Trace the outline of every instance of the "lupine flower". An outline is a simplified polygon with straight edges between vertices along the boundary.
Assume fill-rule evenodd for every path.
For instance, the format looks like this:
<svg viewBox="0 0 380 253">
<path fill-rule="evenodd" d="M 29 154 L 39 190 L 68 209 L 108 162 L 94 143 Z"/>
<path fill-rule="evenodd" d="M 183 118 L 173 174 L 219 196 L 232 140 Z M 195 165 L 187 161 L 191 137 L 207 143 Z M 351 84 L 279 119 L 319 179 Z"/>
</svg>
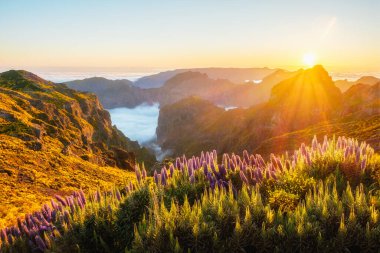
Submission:
<svg viewBox="0 0 380 253">
<path fill-rule="evenodd" d="M 192 174 L 189 179 L 190 182 L 193 183 L 195 182 L 195 179 L 194 174 Z"/>
<path fill-rule="evenodd" d="M 143 167 L 142 172 L 142 179 L 145 180 L 147 176 L 147 173 L 145 167 Z"/>
<path fill-rule="evenodd" d="M 116 190 L 116 194 L 115 194 L 117 199 L 119 200 L 117 201 L 121 201 L 121 195 L 119 190 L 117 188 Z"/>
<path fill-rule="evenodd" d="M 70 214 L 65 210 L 63 214 L 64 214 L 64 220 L 68 225 L 70 221 Z"/>
<path fill-rule="evenodd" d="M 45 243 L 39 235 L 36 235 L 35 238 L 36 243 L 39 249 L 43 251 L 45 251 L 47 248 Z"/>
<path fill-rule="evenodd" d="M 180 165 L 181 163 L 179 158 L 177 158 L 175 164 L 175 166 L 178 170 L 180 167 Z"/>
<path fill-rule="evenodd" d="M 136 164 L 135 168 L 135 172 L 137 181 L 140 183 L 141 181 L 141 173 L 139 168 Z"/>
<path fill-rule="evenodd" d="M 239 172 L 241 180 L 247 184 L 249 184 L 249 182 L 243 171 L 241 171 Z"/>
<path fill-rule="evenodd" d="M 55 197 L 63 206 L 67 206 L 67 203 L 65 199 L 59 195 L 55 195 Z"/>
<path fill-rule="evenodd" d="M 161 183 L 162 185 L 166 185 L 166 178 L 165 173 L 161 173 Z"/>
<path fill-rule="evenodd" d="M 159 182 L 158 175 L 156 171 L 154 173 L 154 180 L 157 185 Z"/>
<path fill-rule="evenodd" d="M 312 148 L 315 152 L 316 151 L 318 146 L 318 142 L 315 134 L 312 141 Z"/>
<path fill-rule="evenodd" d="M 1 232 L 0 236 L 1 236 L 2 241 L 6 243 L 7 241 L 7 236 L 6 229 L 2 229 Z"/>
<path fill-rule="evenodd" d="M 219 172 L 221 176 L 221 177 L 225 177 L 227 173 L 227 172 L 224 165 L 222 163 L 219 167 Z"/>
<path fill-rule="evenodd" d="M 361 162 L 361 170 L 364 170 L 366 167 L 366 158 L 365 156 Z"/>
</svg>

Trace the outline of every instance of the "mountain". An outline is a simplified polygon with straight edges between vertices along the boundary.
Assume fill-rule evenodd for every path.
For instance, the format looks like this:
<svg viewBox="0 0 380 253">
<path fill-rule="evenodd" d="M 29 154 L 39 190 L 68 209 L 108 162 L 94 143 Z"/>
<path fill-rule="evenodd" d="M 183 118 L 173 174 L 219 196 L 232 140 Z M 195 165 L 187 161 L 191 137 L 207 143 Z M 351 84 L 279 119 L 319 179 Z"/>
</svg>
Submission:
<svg viewBox="0 0 380 253">
<path fill-rule="evenodd" d="M 350 87 L 356 84 L 366 84 L 371 85 L 375 84 L 380 81 L 380 79 L 372 76 L 364 76 L 362 77 L 361 77 L 355 81 L 348 81 L 347 79 L 343 80 L 336 80 L 335 83 L 336 86 L 341 89 L 342 93 L 343 92 L 347 91 Z"/>
<path fill-rule="evenodd" d="M 94 77 L 81 80 L 70 81 L 65 83 L 68 87 L 79 91 L 95 93 L 98 97 L 104 107 L 106 108 L 127 107 L 132 108 L 140 104 L 145 102 L 149 102 L 149 98 L 144 90 L 137 87 L 133 86 L 133 82 L 125 79 L 123 80 L 110 80 L 105 78 L 99 77 Z"/>
<path fill-rule="evenodd" d="M 207 69 L 215 77 L 211 78 L 208 74 L 197 71 L 182 71 L 170 72 L 176 74 L 164 82 L 162 86 L 157 88 L 141 89 L 132 85 L 131 81 L 125 80 L 114 81 L 103 78 L 92 78 L 67 82 L 66 84 L 71 88 L 82 91 L 86 91 L 95 93 L 106 108 L 125 107 L 132 108 L 143 103 L 160 103 L 161 106 L 174 103 L 182 99 L 193 96 L 197 96 L 222 106 L 247 107 L 266 101 L 269 97 L 271 88 L 278 82 L 295 75 L 298 72 L 289 72 L 282 70 L 277 70 L 263 78 L 262 82 L 258 84 L 251 81 L 247 82 L 235 83 L 227 79 L 219 78 L 215 78 L 216 74 L 220 72 L 220 69 Z M 265 68 L 262 73 L 266 72 Z M 225 74 L 221 76 L 229 76 Z"/>
<path fill-rule="evenodd" d="M 176 75 L 185 72 L 199 72 L 205 74 L 212 79 L 225 79 L 231 82 L 236 83 L 242 83 L 248 80 L 260 80 L 277 70 L 273 69 L 265 68 L 193 68 L 191 69 L 180 69 L 162 72 L 160 73 L 144 77 L 141 78 L 134 82 L 134 86 L 142 88 L 157 88 L 162 86 L 170 79 Z"/>
<path fill-rule="evenodd" d="M 292 72 L 279 69 L 265 77 L 264 77 L 260 83 L 251 82 L 247 82 L 240 84 L 238 84 L 231 88 L 228 92 L 220 93 L 214 101 L 216 101 L 216 104 L 219 104 L 227 106 L 242 107 L 246 108 L 257 104 L 265 102 L 269 99 L 271 91 L 274 85 L 282 81 L 291 77 L 295 76 L 299 71 Z"/>
<path fill-rule="evenodd" d="M 163 107 L 160 112 L 157 130 L 157 138 L 163 149 L 171 150 L 174 155 L 182 154 L 191 155 L 199 153 L 204 149 L 214 148 L 221 152 L 240 152 L 244 149 L 255 150 L 266 141 L 277 136 L 281 136 L 309 129 L 309 133 L 334 133 L 326 126 L 331 126 L 331 130 L 340 127 L 345 127 L 350 130 L 340 132 L 344 134 L 351 131 L 354 125 L 358 126 L 361 121 L 368 121 L 367 125 L 359 130 L 364 139 L 373 143 L 380 140 L 379 136 L 374 131 L 378 125 L 377 121 L 371 118 L 379 116 L 379 102 L 378 95 L 372 94 L 380 94 L 378 85 L 357 87 L 351 92 L 342 93 L 334 84 L 331 78 L 321 65 L 313 68 L 299 71 L 293 76 L 280 82 L 272 88 L 270 97 L 267 102 L 244 109 L 235 109 L 227 111 L 220 110 L 214 105 L 198 99 L 183 100 L 171 105 Z M 317 127 L 320 123 L 323 130 L 310 130 L 312 126 Z M 270 149 L 261 148 L 263 150 L 273 150 L 274 141 Z M 289 145 L 284 145 L 283 148 L 295 148 Z M 179 137 L 177 133 L 181 133 Z"/>
<path fill-rule="evenodd" d="M 120 132 L 116 127 L 111 125 L 110 115 L 102 106 L 95 95 L 76 91 L 61 84 L 56 84 L 47 81 L 29 72 L 12 70 L 0 74 L 0 183 L 3 194 L 0 194 L 0 218 L 6 220 L 11 219 L 14 213 L 22 214 L 27 209 L 30 202 L 40 204 L 48 199 L 55 193 L 68 193 L 75 189 L 84 188 L 109 187 L 113 184 L 127 180 L 131 175 L 125 170 L 133 170 L 136 160 L 154 162 L 154 156 L 135 142 L 131 141 Z M 14 207 L 9 211 L 7 207 Z"/>
</svg>

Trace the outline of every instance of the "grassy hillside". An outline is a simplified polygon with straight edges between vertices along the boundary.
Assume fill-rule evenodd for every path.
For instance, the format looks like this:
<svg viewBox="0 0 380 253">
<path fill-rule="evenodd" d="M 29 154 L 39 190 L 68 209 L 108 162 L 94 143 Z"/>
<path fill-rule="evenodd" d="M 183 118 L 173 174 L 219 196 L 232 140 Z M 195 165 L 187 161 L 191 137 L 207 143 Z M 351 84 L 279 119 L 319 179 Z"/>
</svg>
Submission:
<svg viewBox="0 0 380 253">
<path fill-rule="evenodd" d="M 112 126 L 109 113 L 103 109 L 96 96 L 75 91 L 64 86 L 46 81 L 31 73 L 24 71 L 8 71 L 0 74 L 0 203 L 0 223 L 1 227 L 14 221 L 15 217 L 34 210 L 57 193 L 68 194 L 81 188 L 85 189 L 108 188 L 115 184 L 131 180 L 130 173 L 124 170 L 132 170 L 137 159 L 143 158 L 149 163 L 151 156 L 146 150 L 139 147 L 138 143 L 131 141 L 120 132 L 116 127 Z"/>
</svg>

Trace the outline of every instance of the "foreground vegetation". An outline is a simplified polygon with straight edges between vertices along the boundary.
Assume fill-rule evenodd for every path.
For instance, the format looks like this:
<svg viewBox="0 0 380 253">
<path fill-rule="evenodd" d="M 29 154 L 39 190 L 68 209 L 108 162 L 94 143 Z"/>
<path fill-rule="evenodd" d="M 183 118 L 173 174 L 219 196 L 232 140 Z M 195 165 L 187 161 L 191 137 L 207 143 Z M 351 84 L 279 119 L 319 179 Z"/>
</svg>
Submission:
<svg viewBox="0 0 380 253">
<path fill-rule="evenodd" d="M 310 146 L 303 145 L 292 154 L 285 153 L 281 156 L 272 155 L 266 161 L 259 155 L 252 155 L 245 151 L 242 156 L 225 154 L 218 159 L 216 151 L 204 153 L 199 157 L 177 158 L 174 163 L 155 172 L 153 177 L 148 177 L 144 166 L 136 167 L 136 183 L 104 192 L 98 191 L 87 196 L 81 191 L 66 197 L 57 196 L 49 205 L 44 205 L 41 210 L 18 220 L 16 226 L 6 228 L 1 231 L 1 252 L 8 252 L 284 252 L 378 252 L 380 245 L 380 157 L 367 143 L 358 143 L 355 139 L 340 138 L 326 139 L 320 143 L 314 138 Z"/>
</svg>

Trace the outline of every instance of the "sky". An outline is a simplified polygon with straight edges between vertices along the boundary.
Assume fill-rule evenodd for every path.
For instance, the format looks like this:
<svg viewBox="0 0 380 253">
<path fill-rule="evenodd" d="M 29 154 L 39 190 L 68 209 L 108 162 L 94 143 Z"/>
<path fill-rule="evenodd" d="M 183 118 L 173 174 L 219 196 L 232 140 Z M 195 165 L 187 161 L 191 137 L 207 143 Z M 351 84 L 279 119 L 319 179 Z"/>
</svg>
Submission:
<svg viewBox="0 0 380 253">
<path fill-rule="evenodd" d="M 131 71 L 199 67 L 277 67 L 293 69 L 305 66 L 303 57 L 312 55 L 316 62 L 330 69 L 340 71 L 380 71 L 380 19 L 378 15 L 380 8 L 380 1 L 374 0 L 316 0 L 312 1 L 296 0 L 285 1 L 277 0 L 256 1 L 194 0 L 189 1 L 103 0 L 0 0 L 0 68 L 35 69 L 127 69 Z"/>
</svg>

